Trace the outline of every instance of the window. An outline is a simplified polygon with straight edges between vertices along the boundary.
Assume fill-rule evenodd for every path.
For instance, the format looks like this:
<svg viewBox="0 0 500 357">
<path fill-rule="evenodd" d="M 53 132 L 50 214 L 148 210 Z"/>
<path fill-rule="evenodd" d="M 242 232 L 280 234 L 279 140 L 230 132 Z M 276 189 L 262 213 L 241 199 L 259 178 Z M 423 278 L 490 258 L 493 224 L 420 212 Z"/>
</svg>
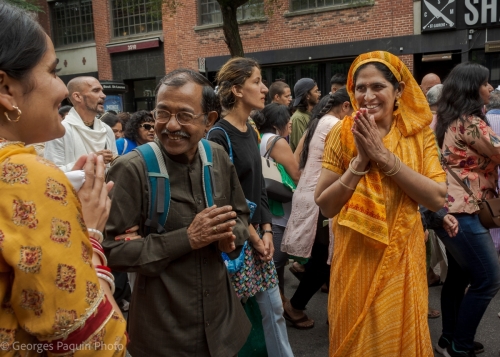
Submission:
<svg viewBox="0 0 500 357">
<path fill-rule="evenodd" d="M 222 23 L 222 16 L 219 4 L 216 0 L 199 0 L 200 18 L 201 25 L 214 24 L 218 24 Z M 246 4 L 241 6 L 237 10 L 237 20 L 244 20 L 258 18 L 262 17 L 264 12 L 263 9 L 263 0 L 253 0 Z"/>
<path fill-rule="evenodd" d="M 162 31 L 162 24 L 161 1 L 141 0 L 112 0 L 113 32 L 114 37 L 118 37 L 136 35 L 152 32 Z"/>
<path fill-rule="evenodd" d="M 94 32 L 92 10 L 92 0 L 70 0 L 68 1 L 56 1 L 51 7 L 51 11 L 53 27 L 53 38 L 55 47 L 91 41 L 94 41 Z"/>
<path fill-rule="evenodd" d="M 295 84 L 297 80 L 296 79 L 296 72 L 295 65 L 284 65 L 280 66 L 277 66 L 272 68 L 272 80 L 270 84 L 269 82 L 269 85 L 273 82 L 277 80 L 282 80 L 286 83 L 287 83 L 292 89 Z"/>
<path fill-rule="evenodd" d="M 291 0 L 291 11 L 296 11 L 312 9 L 330 6 L 339 5 L 353 5 L 357 3 L 363 2 L 363 0 L 306 0 Z"/>
</svg>

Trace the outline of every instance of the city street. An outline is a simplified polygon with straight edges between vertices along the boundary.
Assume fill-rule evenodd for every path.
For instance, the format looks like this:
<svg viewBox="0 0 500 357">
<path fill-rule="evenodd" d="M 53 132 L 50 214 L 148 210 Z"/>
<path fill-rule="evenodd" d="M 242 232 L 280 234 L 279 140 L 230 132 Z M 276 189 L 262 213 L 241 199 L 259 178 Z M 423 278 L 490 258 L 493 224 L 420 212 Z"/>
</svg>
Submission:
<svg viewBox="0 0 500 357">
<path fill-rule="evenodd" d="M 315 327 L 309 330 L 298 330 L 291 327 L 288 323 L 288 330 L 289 338 L 295 357 L 328 357 L 328 325 L 326 324 L 327 316 L 327 294 L 319 292 L 311 299 L 306 312 L 309 317 L 315 320 Z M 497 316 L 500 311 L 500 294 L 498 294 L 489 306 L 478 329 L 475 339 L 485 345 L 485 352 L 477 356 L 488 357 L 498 357 L 500 349 L 500 318 Z M 298 281 L 288 270 L 288 266 L 286 267 L 285 285 L 286 297 L 290 298 L 298 285 Z M 434 345 L 440 337 L 441 329 L 441 318 L 429 320 L 432 341 Z M 431 306 L 439 310 L 441 286 L 429 288 Z M 366 357 L 384 357 L 382 356 L 372 356 L 367 352 Z M 435 353 L 436 357 L 441 355 Z"/>
</svg>

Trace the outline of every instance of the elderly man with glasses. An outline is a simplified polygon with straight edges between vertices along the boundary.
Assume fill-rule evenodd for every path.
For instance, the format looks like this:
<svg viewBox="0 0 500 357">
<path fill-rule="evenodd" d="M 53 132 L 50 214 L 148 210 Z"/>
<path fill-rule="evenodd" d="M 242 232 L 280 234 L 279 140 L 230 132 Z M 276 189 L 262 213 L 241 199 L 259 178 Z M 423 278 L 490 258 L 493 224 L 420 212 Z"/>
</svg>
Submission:
<svg viewBox="0 0 500 357">
<path fill-rule="evenodd" d="M 131 341 L 128 348 L 132 356 L 203 356 L 234 357 L 246 341 L 250 328 L 250 324 L 230 282 L 221 252 L 226 252 L 232 258 L 237 257 L 248 235 L 249 211 L 235 170 L 223 148 L 214 143 L 200 142 L 218 117 L 219 105 L 210 83 L 201 74 L 182 68 L 167 74 L 160 82 L 157 89 L 157 107 L 152 113 L 155 120 L 155 141 L 146 145 L 154 146 L 159 166 L 164 164 L 168 173 L 170 185 L 170 203 L 165 224 L 152 224 L 148 210 L 151 200 L 157 203 L 168 198 L 157 193 L 155 198 L 150 192 L 145 162 L 139 152 L 134 151 L 115 160 L 108 174 L 107 179 L 114 182 L 112 207 L 106 230 L 107 236 L 103 245 L 107 249 L 109 267 L 137 273 L 128 320 L 128 330 Z M 211 187 L 207 189 L 204 172 L 204 151 L 212 154 L 210 175 Z M 214 205 L 207 208 L 211 195 Z M 205 150 L 207 143 L 211 150 Z"/>
</svg>

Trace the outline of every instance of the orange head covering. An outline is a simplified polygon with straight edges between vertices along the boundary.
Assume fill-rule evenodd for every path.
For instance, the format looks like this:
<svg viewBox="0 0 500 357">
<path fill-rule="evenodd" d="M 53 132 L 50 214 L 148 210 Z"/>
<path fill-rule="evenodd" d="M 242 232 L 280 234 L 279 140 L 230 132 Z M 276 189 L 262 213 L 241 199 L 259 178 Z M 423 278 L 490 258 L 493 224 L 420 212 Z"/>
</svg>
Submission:
<svg viewBox="0 0 500 357">
<path fill-rule="evenodd" d="M 359 110 L 359 106 L 355 99 L 354 92 L 355 85 L 354 80 L 354 75 L 360 66 L 373 62 L 378 62 L 383 64 L 389 68 L 397 80 L 405 83 L 405 87 L 401 96 L 398 109 L 394 112 L 394 116 L 402 117 L 402 120 L 398 120 L 396 124 L 404 137 L 414 135 L 432 122 L 432 114 L 425 96 L 420 87 L 404 63 L 396 56 L 388 52 L 382 51 L 375 51 L 359 55 L 352 64 L 349 71 L 347 81 L 347 90 L 350 97 L 352 105 L 355 111 Z"/>
<path fill-rule="evenodd" d="M 393 126 L 389 134 L 384 139 L 384 145 L 392 152 L 398 155 L 403 162 L 414 169 L 411 157 L 407 157 L 405 153 L 412 151 L 413 142 L 405 140 L 419 133 L 432 122 L 432 114 L 425 97 L 417 83 L 408 69 L 398 57 L 383 51 L 375 51 L 368 53 L 362 54 L 356 58 L 350 68 L 347 81 L 347 88 L 353 108 L 357 111 L 359 107 L 354 94 L 355 87 L 354 75 L 360 66 L 373 62 L 379 62 L 388 67 L 398 81 L 404 82 L 405 86 L 400 99 L 398 108 L 393 112 Z M 389 244 L 389 230 L 387 225 L 386 216 L 385 200 L 383 192 L 382 178 L 384 174 L 372 163 L 370 171 L 359 182 L 353 195 L 340 212 L 338 218 L 338 224 L 344 225 L 384 244 Z M 354 115 L 343 118 L 341 133 L 341 147 L 344 167 L 348 167 L 350 159 L 358 154 L 351 129 L 354 122 Z M 400 145 L 407 146 L 410 150 L 401 150 Z"/>
</svg>

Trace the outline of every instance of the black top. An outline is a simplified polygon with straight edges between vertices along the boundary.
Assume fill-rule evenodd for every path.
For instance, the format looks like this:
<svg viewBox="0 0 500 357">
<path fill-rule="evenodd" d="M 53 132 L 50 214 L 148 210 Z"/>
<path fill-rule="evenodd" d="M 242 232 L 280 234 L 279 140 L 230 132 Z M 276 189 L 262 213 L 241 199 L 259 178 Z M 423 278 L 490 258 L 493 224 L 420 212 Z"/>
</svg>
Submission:
<svg viewBox="0 0 500 357">
<path fill-rule="evenodd" d="M 247 132 L 242 132 L 225 120 L 221 118 L 214 126 L 223 128 L 227 133 L 231 141 L 235 168 L 246 199 L 256 203 L 257 207 L 252 219 L 250 223 L 259 224 L 272 223 L 272 216 L 270 212 L 265 184 L 262 174 L 262 164 L 257 135 L 253 128 L 247 122 Z M 225 134 L 220 130 L 213 130 L 208 139 L 219 144 L 229 153 L 229 148 Z"/>
<path fill-rule="evenodd" d="M 419 205 L 419 209 L 421 216 L 424 231 L 427 229 L 436 229 L 443 228 L 443 224 L 444 218 L 448 213 L 447 208 L 441 208 L 438 212 L 433 212 L 421 205 Z"/>
</svg>

